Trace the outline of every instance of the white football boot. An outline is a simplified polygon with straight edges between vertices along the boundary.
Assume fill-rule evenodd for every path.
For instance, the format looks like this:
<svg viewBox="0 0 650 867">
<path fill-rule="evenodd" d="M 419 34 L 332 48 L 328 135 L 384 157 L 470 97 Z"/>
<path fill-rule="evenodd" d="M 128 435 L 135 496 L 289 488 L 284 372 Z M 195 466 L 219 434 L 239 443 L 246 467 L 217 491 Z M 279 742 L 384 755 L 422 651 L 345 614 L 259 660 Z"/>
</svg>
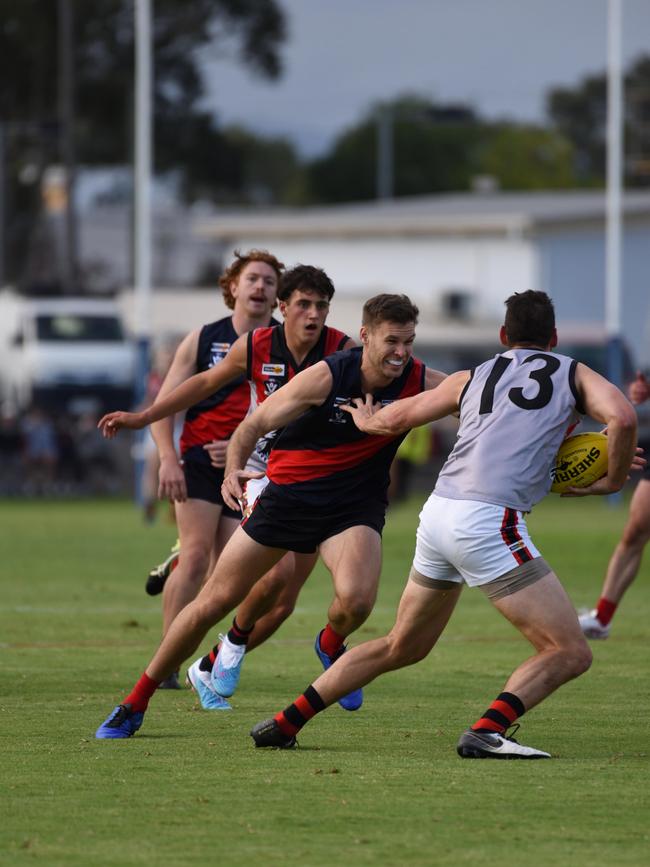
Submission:
<svg viewBox="0 0 650 867">
<path fill-rule="evenodd" d="M 578 618 L 581 629 L 584 635 L 588 638 L 594 640 L 603 640 L 609 637 L 611 626 L 602 624 L 598 618 L 596 609 L 586 612 L 581 613 Z"/>
<path fill-rule="evenodd" d="M 465 758 L 521 759 L 542 759 L 551 757 L 549 753 L 519 744 L 516 740 L 497 733 L 479 732 L 468 729 L 461 736 L 457 745 L 457 752 L 460 757 Z"/>
</svg>

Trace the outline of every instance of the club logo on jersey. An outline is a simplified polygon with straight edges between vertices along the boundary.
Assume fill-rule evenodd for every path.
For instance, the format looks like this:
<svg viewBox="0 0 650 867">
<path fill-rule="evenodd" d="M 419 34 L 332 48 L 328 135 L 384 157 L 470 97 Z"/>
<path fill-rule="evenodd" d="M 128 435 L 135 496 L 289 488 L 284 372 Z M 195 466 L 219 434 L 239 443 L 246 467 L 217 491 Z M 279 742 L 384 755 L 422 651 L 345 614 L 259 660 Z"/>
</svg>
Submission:
<svg viewBox="0 0 650 867">
<path fill-rule="evenodd" d="M 264 396 L 268 397 L 276 391 L 282 384 L 279 380 L 269 379 L 264 382 Z"/>
<path fill-rule="evenodd" d="M 339 407 L 343 404 L 349 404 L 352 398 L 344 397 L 340 397 L 336 396 L 334 400 L 334 404 L 332 408 L 332 413 L 328 419 L 329 422 L 335 424 L 346 424 L 349 415 Z"/>
<path fill-rule="evenodd" d="M 210 366 L 213 366 L 222 360 L 227 354 L 231 346 L 231 343 L 221 342 L 213 342 L 210 347 Z"/>
<path fill-rule="evenodd" d="M 277 363 L 264 363 L 262 366 L 262 374 L 268 376 L 285 376 L 286 365 Z"/>
</svg>

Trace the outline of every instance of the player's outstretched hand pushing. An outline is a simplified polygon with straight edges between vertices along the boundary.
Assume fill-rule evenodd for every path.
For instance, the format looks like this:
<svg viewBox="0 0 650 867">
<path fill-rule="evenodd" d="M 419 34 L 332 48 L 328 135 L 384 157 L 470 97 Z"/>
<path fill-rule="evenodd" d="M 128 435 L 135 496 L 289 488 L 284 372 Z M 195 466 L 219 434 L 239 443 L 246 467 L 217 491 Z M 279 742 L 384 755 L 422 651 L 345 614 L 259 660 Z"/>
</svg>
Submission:
<svg viewBox="0 0 650 867">
<path fill-rule="evenodd" d="M 244 488 L 247 481 L 251 479 L 260 479 L 264 477 L 264 472 L 255 472 L 244 470 L 235 470 L 227 475 L 222 483 L 221 492 L 225 503 L 232 509 L 237 510 L 241 510 L 241 501 L 244 495 Z"/>
<path fill-rule="evenodd" d="M 382 408 L 380 403 L 375 402 L 372 394 L 368 393 L 364 397 L 363 401 L 359 398 L 351 400 L 349 404 L 341 404 L 339 408 L 349 413 L 352 417 L 355 424 L 360 431 L 365 432 L 367 428 L 366 422 L 378 411 Z"/>
<path fill-rule="evenodd" d="M 636 405 L 641 404 L 650 397 L 650 384 L 645 376 L 639 371 L 637 371 L 635 380 L 629 385 L 628 394 L 631 402 Z"/>
<path fill-rule="evenodd" d="M 104 416 L 100 419 L 97 426 L 102 432 L 104 437 L 109 438 L 113 438 L 121 428 L 138 429 L 145 427 L 147 423 L 145 419 L 144 414 L 140 412 L 134 413 L 129 412 L 115 411 Z"/>
</svg>

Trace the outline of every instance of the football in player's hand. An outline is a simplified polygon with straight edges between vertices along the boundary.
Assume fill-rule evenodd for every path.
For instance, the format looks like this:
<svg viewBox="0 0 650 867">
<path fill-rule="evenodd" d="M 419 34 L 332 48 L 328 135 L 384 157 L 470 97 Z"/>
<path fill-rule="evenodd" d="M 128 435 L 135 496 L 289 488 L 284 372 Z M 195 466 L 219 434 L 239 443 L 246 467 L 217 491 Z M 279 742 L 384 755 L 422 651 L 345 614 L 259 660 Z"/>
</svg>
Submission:
<svg viewBox="0 0 650 867">
<path fill-rule="evenodd" d="M 563 493 L 572 487 L 586 487 L 607 473 L 608 465 L 607 436 L 596 432 L 588 432 L 571 436 L 564 440 L 559 449 L 554 466 L 551 471 L 552 480 L 551 491 L 555 493 Z"/>
</svg>

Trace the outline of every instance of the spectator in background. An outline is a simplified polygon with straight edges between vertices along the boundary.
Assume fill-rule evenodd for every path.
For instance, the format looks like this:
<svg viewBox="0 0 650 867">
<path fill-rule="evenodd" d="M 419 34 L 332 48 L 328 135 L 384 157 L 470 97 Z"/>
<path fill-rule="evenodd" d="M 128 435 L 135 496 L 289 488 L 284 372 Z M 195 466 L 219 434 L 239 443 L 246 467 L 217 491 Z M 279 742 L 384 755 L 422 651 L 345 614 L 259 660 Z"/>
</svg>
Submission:
<svg viewBox="0 0 650 867">
<path fill-rule="evenodd" d="M 30 494 L 52 494 L 59 455 L 57 439 L 54 425 L 51 420 L 41 408 L 34 404 L 27 413 L 22 422 L 22 432 L 24 445 L 22 459 L 25 473 L 26 485 L 26 492 Z"/>
<path fill-rule="evenodd" d="M 23 450 L 23 437 L 19 420 L 13 413 L 3 411 L 0 415 L 0 488 L 3 494 L 14 494 L 19 493 L 22 479 L 21 466 L 21 458 Z"/>
</svg>

